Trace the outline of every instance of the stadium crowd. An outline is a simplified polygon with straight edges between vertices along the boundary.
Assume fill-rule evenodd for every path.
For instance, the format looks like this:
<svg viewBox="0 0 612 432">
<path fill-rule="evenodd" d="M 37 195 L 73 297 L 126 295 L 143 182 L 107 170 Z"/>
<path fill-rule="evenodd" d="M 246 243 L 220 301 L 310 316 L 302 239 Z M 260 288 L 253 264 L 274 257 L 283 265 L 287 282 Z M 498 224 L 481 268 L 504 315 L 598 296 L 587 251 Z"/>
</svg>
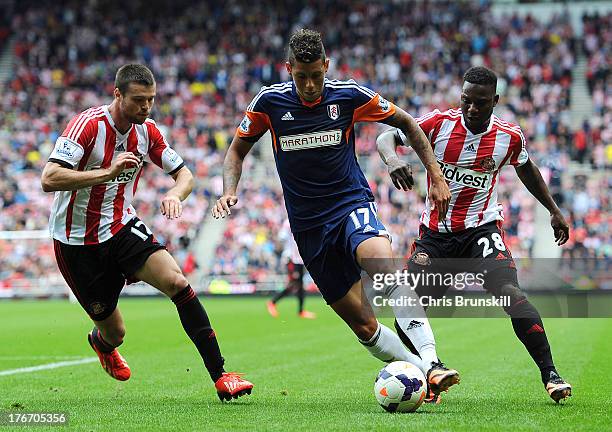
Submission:
<svg viewBox="0 0 612 432">
<path fill-rule="evenodd" d="M 136 60 L 150 66 L 158 81 L 156 106 L 152 116 L 164 130 L 170 144 L 182 155 L 198 180 L 181 222 L 167 223 L 155 203 L 172 181 L 153 169 L 143 175 L 134 204 L 139 214 L 174 254 L 187 272 L 194 270 L 194 257 L 189 247 L 203 220 L 212 198 L 220 193 L 222 158 L 245 107 L 261 86 L 288 79 L 284 66 L 285 43 L 292 30 L 301 26 L 322 29 L 328 56 L 332 58 L 329 78 L 353 79 L 376 90 L 414 115 L 458 105 L 462 72 L 472 64 L 484 64 L 497 70 L 502 101 L 495 113 L 506 120 L 523 126 L 532 158 L 542 165 L 576 230 L 569 247 L 596 256 L 610 256 L 608 179 L 580 183 L 580 178 L 563 179 L 562 173 L 574 159 L 600 169 L 610 167 L 612 161 L 609 80 L 610 58 L 610 16 L 584 16 L 585 37 L 578 40 L 565 14 L 544 23 L 533 17 L 494 17 L 487 2 L 435 2 L 427 3 L 326 0 L 311 2 L 293 0 L 273 8 L 244 0 L 192 2 L 185 0 L 153 2 L 89 2 L 86 8 L 78 1 L 56 2 L 40 7 L 29 1 L 19 2 L 7 32 L 0 27 L 0 47 L 12 39 L 16 63 L 11 77 L 0 89 L 0 230 L 45 230 L 53 195 L 41 193 L 38 176 L 54 143 L 71 116 L 88 107 L 110 102 L 115 70 L 122 64 Z M 283 221 L 282 195 L 277 184 L 260 179 L 242 186 L 243 205 L 230 219 L 212 265 L 214 274 L 246 273 L 255 281 L 283 269 L 276 235 Z M 423 193 L 395 192 L 375 152 L 375 139 L 381 127 L 367 124 L 357 127 L 357 152 L 378 199 L 382 219 L 393 234 L 396 253 L 404 254 L 417 231 Z M 508 168 L 500 183 L 511 250 L 517 256 L 529 256 L 533 245 L 535 204 Z M 0 280 L 11 280 L 16 274 L 31 278 L 55 268 L 51 247 L 25 248 L 22 259 L 4 260 L 16 247 L 13 241 L 0 241 Z M 588 81 L 596 113 L 577 130 L 571 130 L 570 96 L 571 72 L 581 47 L 589 58 Z M 249 159 L 252 165 L 260 162 L 258 145 Z M 115 14 L 114 3 L 124 12 Z"/>
</svg>

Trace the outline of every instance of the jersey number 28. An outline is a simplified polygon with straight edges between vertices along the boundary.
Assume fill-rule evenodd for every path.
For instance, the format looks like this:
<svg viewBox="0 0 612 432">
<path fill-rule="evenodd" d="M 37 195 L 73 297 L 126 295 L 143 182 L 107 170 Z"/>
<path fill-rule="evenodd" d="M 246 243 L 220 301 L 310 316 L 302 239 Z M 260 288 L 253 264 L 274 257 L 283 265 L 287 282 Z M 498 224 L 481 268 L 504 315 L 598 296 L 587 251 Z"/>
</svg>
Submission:
<svg viewBox="0 0 612 432">
<path fill-rule="evenodd" d="M 481 237 L 476 243 L 480 245 L 484 245 L 483 250 L 483 257 L 487 257 L 494 252 L 494 249 L 490 247 L 490 240 L 486 237 Z M 493 246 L 497 249 L 501 251 L 506 251 L 506 247 L 500 234 L 496 233 L 491 234 L 491 239 L 493 242 Z"/>
</svg>

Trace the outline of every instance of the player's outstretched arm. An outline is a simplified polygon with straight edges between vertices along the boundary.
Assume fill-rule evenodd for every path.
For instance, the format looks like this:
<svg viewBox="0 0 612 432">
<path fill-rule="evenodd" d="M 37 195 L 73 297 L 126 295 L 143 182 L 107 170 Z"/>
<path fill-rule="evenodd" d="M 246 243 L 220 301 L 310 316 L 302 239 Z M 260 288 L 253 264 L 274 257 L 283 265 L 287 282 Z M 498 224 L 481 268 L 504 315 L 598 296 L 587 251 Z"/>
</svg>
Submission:
<svg viewBox="0 0 612 432">
<path fill-rule="evenodd" d="M 194 180 L 192 173 L 185 165 L 175 173 L 171 175 L 176 184 L 170 189 L 169 189 L 162 199 L 160 209 L 161 213 L 169 219 L 179 218 L 182 213 L 182 206 L 181 202 L 185 200 L 193 190 Z"/>
<path fill-rule="evenodd" d="M 109 168 L 102 168 L 85 171 L 79 171 L 67 168 L 55 162 L 48 162 L 44 168 L 41 177 L 41 185 L 44 192 L 65 191 L 73 191 L 108 182 L 116 177 L 126 168 L 137 166 L 140 162 L 139 158 L 129 151 L 121 154 L 114 160 Z"/>
<path fill-rule="evenodd" d="M 437 162 L 430 143 L 422 130 L 413 117 L 400 108 L 396 106 L 395 113 L 381 122 L 400 129 L 407 138 L 411 146 L 424 165 L 428 173 L 431 180 L 429 196 L 433 208 L 437 208 L 440 221 L 446 217 L 451 197 L 450 191 L 447 183 L 443 176 L 441 169 Z"/>
<path fill-rule="evenodd" d="M 377 146 L 378 152 L 383 162 L 387 165 L 389 174 L 396 189 L 406 191 L 411 190 L 414 183 L 410 164 L 400 158 L 396 151 L 397 147 L 403 145 L 394 130 L 387 130 L 377 137 Z"/>
<path fill-rule="evenodd" d="M 241 138 L 236 134 L 233 139 L 229 147 L 224 160 L 223 171 L 223 196 L 218 199 L 212 209 L 212 215 L 217 219 L 231 214 L 230 207 L 234 206 L 238 202 L 237 191 L 238 184 L 241 176 L 243 163 L 246 156 L 254 144 Z"/>
<path fill-rule="evenodd" d="M 560 246 L 567 242 L 569 235 L 569 226 L 565 220 L 560 210 L 554 201 L 544 180 L 538 168 L 530 158 L 523 165 L 515 166 L 516 173 L 521 181 L 532 195 L 550 212 L 551 220 L 551 225 L 553 229 L 556 243 Z"/>
</svg>

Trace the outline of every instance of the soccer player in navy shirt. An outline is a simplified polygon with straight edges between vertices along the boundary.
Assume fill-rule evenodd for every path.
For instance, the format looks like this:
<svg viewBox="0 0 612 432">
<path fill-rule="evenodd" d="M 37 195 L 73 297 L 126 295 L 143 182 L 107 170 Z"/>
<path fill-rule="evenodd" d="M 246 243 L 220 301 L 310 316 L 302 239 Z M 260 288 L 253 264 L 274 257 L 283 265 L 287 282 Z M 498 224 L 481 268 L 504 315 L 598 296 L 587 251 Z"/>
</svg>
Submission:
<svg viewBox="0 0 612 432">
<path fill-rule="evenodd" d="M 415 308 L 393 309 L 398 321 L 420 355 L 414 355 L 404 346 L 396 333 L 378 322 L 365 295 L 360 276 L 362 268 L 370 275 L 394 273 L 395 267 L 389 234 L 378 218 L 373 195 L 356 159 L 354 124 L 360 121 L 382 122 L 402 130 L 426 168 L 431 178 L 429 195 L 442 218 L 449 206 L 450 192 L 425 135 L 411 116 L 376 93 L 351 81 L 329 80 L 325 77 L 329 64 L 319 32 L 303 29 L 295 32 L 289 41 L 289 56 L 286 67 L 293 81 L 262 88 L 250 104 L 229 148 L 224 161 L 223 193 L 211 210 L 215 218 L 230 216 L 230 208 L 238 202 L 237 189 L 244 159 L 255 143 L 267 130 L 271 132 L 275 161 L 282 186 L 291 229 L 306 267 L 329 305 L 348 325 L 371 354 L 386 362 L 397 360 L 409 361 L 419 366 L 428 379 L 431 400 L 438 400 L 436 395 L 459 382 L 458 372 L 445 367 L 437 357 L 433 334 L 427 318 Z M 416 296 L 404 286 L 392 284 L 385 287 L 385 294 L 392 298 L 402 292 Z M 412 187 L 412 176 L 405 170 L 405 175 L 399 180 L 404 188 Z"/>
</svg>

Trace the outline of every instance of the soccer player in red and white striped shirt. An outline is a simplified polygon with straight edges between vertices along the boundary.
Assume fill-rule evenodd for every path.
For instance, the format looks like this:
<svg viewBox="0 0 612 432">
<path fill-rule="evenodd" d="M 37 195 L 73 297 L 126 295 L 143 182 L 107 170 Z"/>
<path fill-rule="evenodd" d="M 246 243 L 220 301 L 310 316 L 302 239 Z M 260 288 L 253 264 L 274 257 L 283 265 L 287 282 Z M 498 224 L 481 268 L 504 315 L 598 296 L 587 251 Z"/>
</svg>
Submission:
<svg viewBox="0 0 612 432">
<path fill-rule="evenodd" d="M 502 205 L 497 202 L 497 183 L 500 168 L 509 164 L 515 167 L 518 177 L 527 188 L 550 212 L 551 223 L 558 246 L 564 244 L 569 237 L 569 227 L 550 194 L 537 167 L 528 156 L 524 135 L 519 126 L 505 122 L 494 115 L 493 110 L 500 97 L 496 94 L 497 76 L 485 67 L 474 67 L 465 72 L 461 98 L 460 109 L 453 109 L 443 112 L 436 110 L 415 120 L 428 137 L 437 160 L 448 183 L 452 196 L 445 218 L 438 217 L 438 211 L 432 207 L 428 196 L 421 218 L 420 236 L 414 243 L 408 265 L 409 271 L 421 272 L 447 270 L 446 266 L 434 265 L 437 258 L 465 258 L 469 260 L 469 269 L 459 269 L 484 274 L 484 288 L 495 296 L 504 296 L 510 299 L 510 306 L 504 309 L 511 318 L 514 331 L 540 369 L 542 380 L 549 394 L 556 402 L 571 395 L 571 386 L 559 376 L 554 366 L 550 348 L 540 315 L 519 288 L 514 261 L 504 241 Z M 396 189 L 411 190 L 413 180 L 409 165 L 397 157 L 396 146 L 408 144 L 401 131 L 389 130 L 380 135 L 377 140 L 379 153 L 388 166 L 389 172 Z M 418 295 L 432 295 L 432 291 L 421 286 L 417 288 Z M 441 297 L 448 287 L 439 287 L 434 294 Z M 399 334 L 405 333 L 398 327 Z"/>
<path fill-rule="evenodd" d="M 145 161 L 153 162 L 174 179 L 175 184 L 161 200 L 160 210 L 169 220 L 181 217 L 182 203 L 192 191 L 193 177 L 180 156 L 170 148 L 154 121 L 148 118 L 154 102 L 156 86 L 153 74 L 145 65 L 129 64 L 118 69 L 115 81 L 114 100 L 110 105 L 91 108 L 74 117 L 58 139 L 42 174 L 41 182 L 44 192 L 55 192 L 49 227 L 59 268 L 69 286 L 95 324 L 87 339 L 107 373 L 117 380 L 125 381 L 131 377 L 130 367 L 115 348 L 122 344 L 125 333 L 124 321 L 117 305 L 119 295 L 126 281 L 145 281 L 170 297 L 175 304 L 185 331 L 196 346 L 222 400 L 234 398 L 251 392 L 253 385 L 234 373 L 226 373 L 217 340 L 205 310 L 174 259 L 139 218 L 131 205 Z"/>
</svg>

